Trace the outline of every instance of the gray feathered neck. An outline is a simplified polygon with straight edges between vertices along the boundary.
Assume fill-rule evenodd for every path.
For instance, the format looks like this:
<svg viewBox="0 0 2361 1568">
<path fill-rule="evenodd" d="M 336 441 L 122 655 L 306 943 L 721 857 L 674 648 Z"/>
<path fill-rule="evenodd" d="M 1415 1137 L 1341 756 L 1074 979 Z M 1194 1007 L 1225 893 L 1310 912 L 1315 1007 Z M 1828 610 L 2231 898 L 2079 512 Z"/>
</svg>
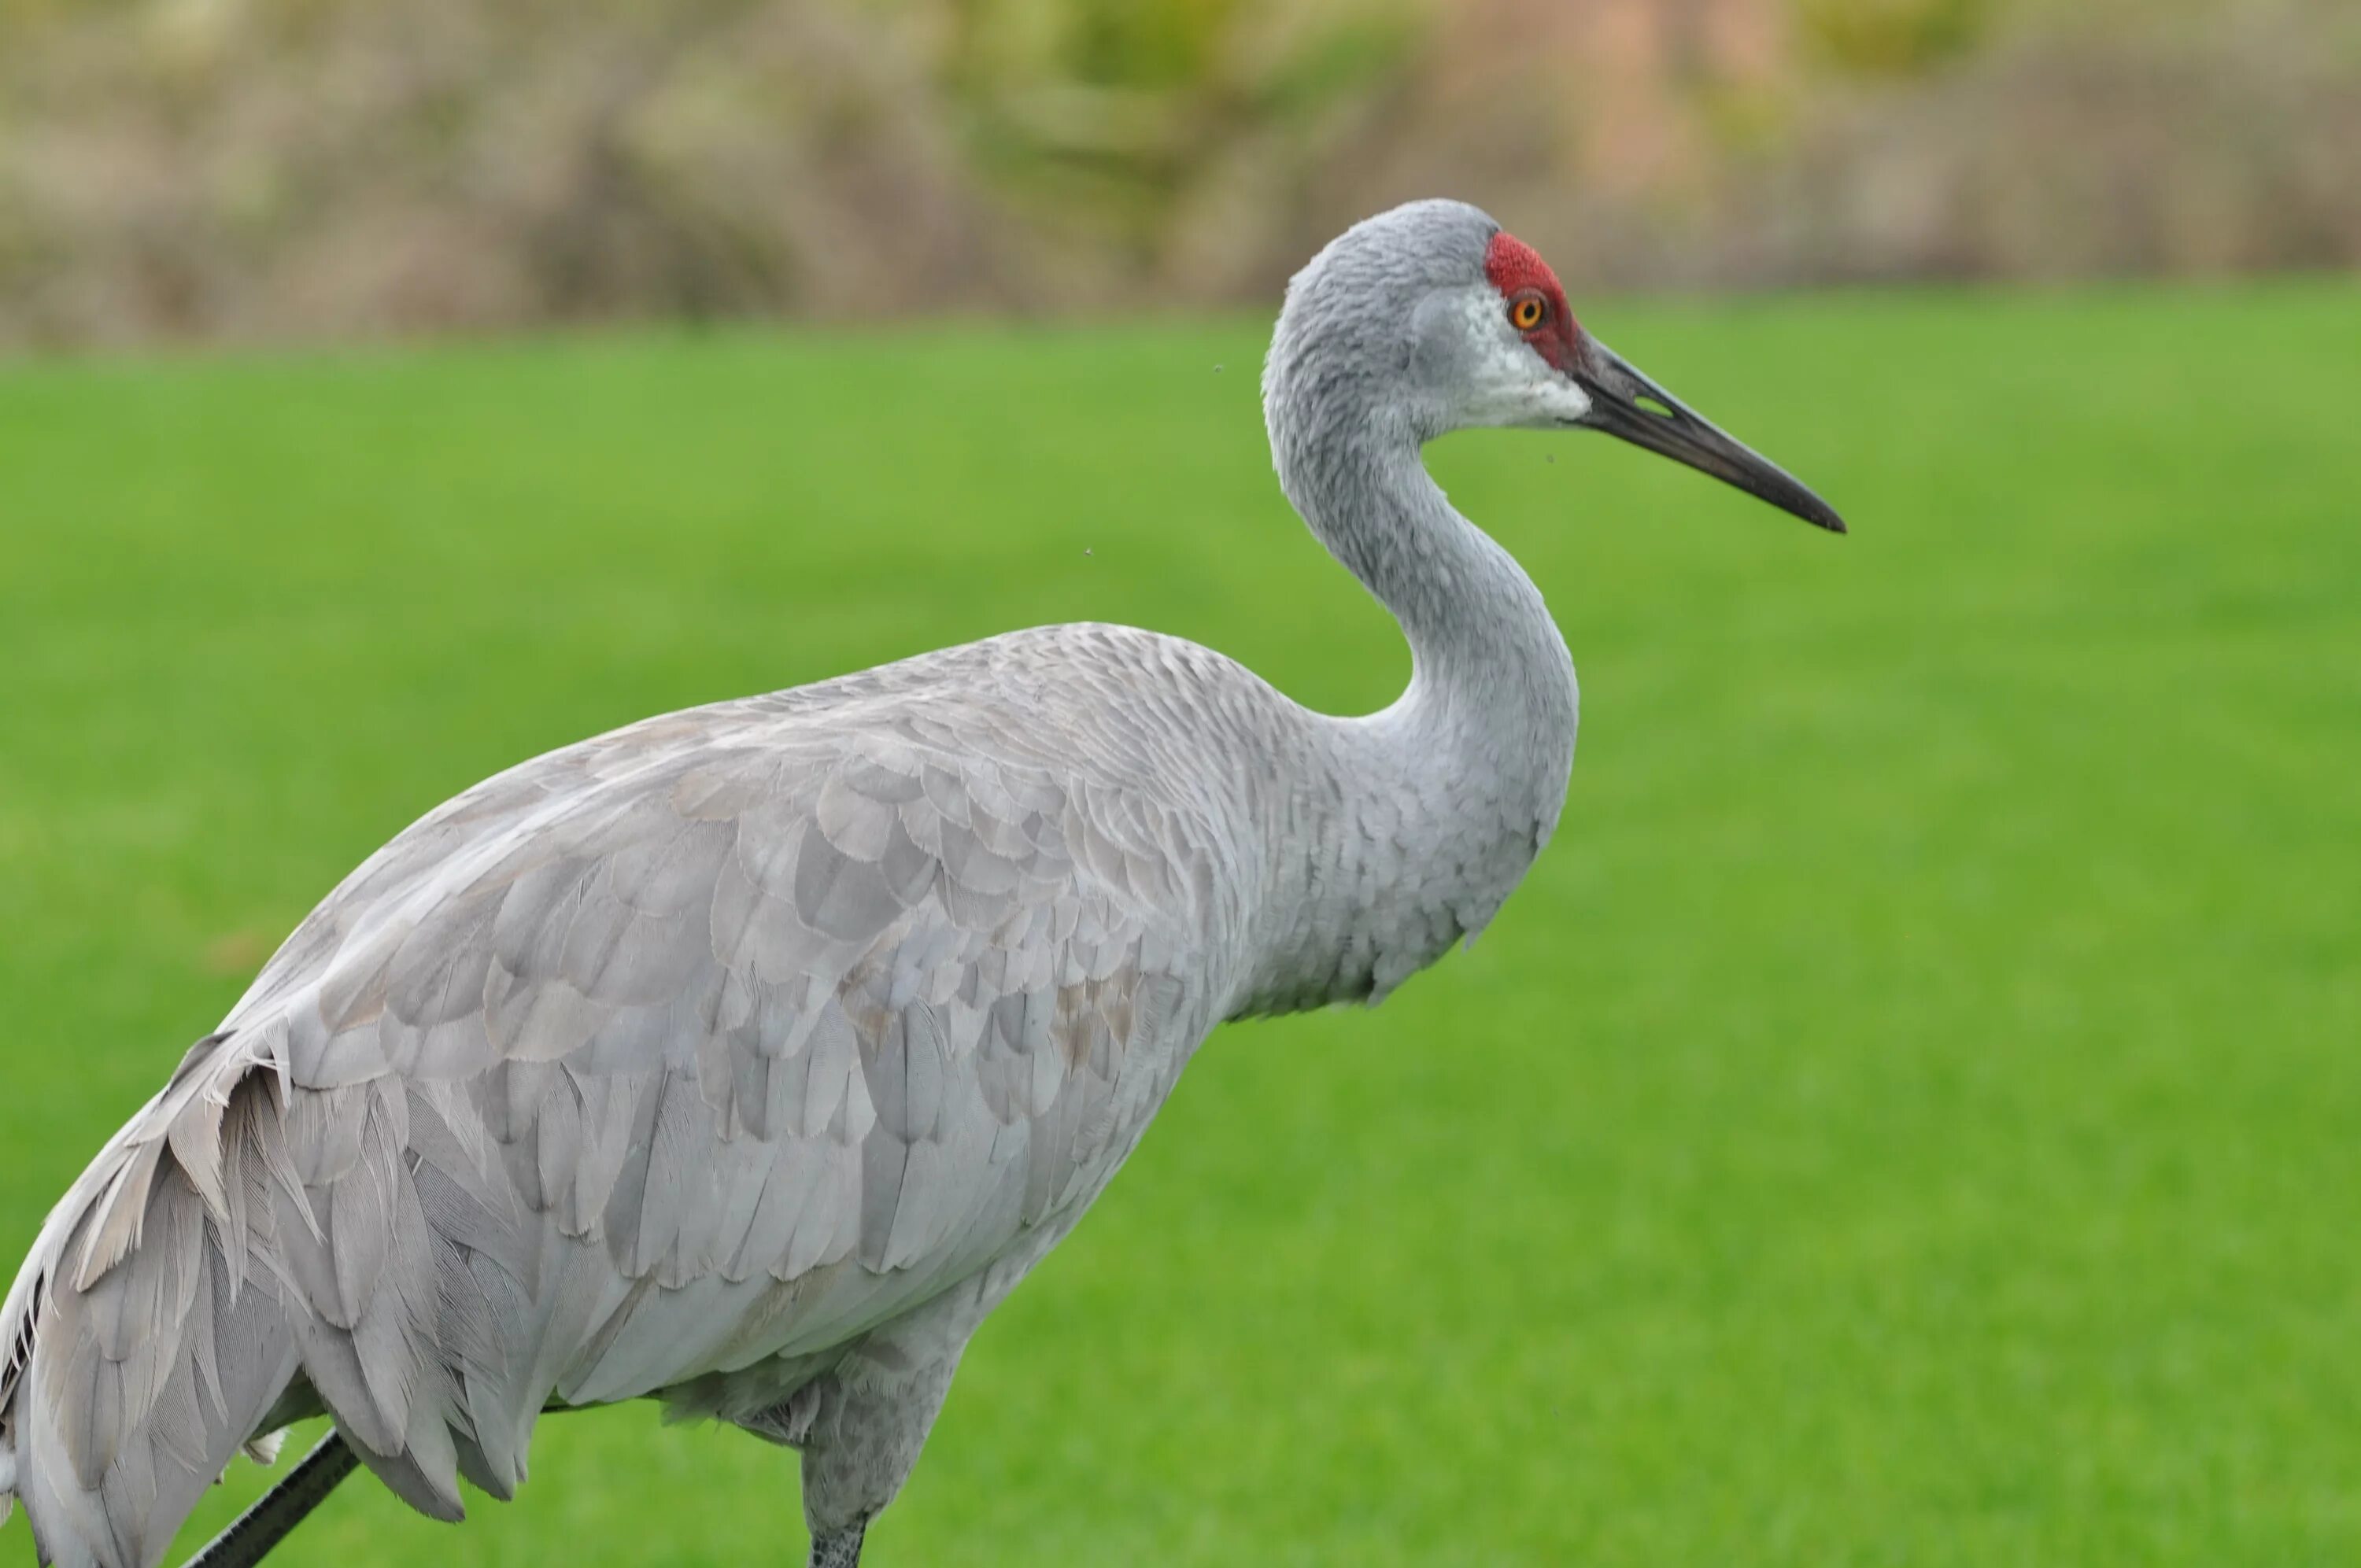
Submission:
<svg viewBox="0 0 2361 1568">
<path fill-rule="evenodd" d="M 1422 464 L 1422 444 L 1455 426 L 1444 388 L 1429 382 L 1412 324 L 1428 298 L 1483 279 L 1483 254 L 1499 225 L 1473 206 L 1443 201 L 1414 203 L 1354 227 L 1320 253 L 1291 282 L 1263 374 L 1266 421 L 1279 483 L 1315 535 L 1398 620 L 1413 652 L 1413 680 L 1398 703 L 1363 719 L 1321 720 L 1322 773 L 1333 798 L 1302 813 L 1301 855 L 1277 903 L 1293 927 L 1267 966 L 1253 1012 L 1382 994 L 1490 919 L 1555 828 L 1569 776 L 1579 708 L 1573 662 L 1536 587 L 1509 554 L 1452 507 Z"/>
</svg>

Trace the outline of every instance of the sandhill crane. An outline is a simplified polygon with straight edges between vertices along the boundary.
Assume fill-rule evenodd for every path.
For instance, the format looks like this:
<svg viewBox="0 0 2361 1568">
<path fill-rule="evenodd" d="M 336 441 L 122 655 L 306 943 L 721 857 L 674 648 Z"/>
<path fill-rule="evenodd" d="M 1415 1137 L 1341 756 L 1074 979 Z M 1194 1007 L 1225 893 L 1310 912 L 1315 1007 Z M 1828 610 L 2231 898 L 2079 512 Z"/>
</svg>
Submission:
<svg viewBox="0 0 2361 1568">
<path fill-rule="evenodd" d="M 331 1437 L 203 1562 L 252 1562 L 357 1463 L 431 1517 L 460 1519 L 459 1476 L 509 1497 L 542 1412 L 649 1397 L 799 1450 L 813 1565 L 843 1568 L 912 1468 L 972 1332 L 1104 1189 L 1217 1022 L 1382 996 L 1492 918 L 1557 825 L 1575 746 L 1578 692 L 1569 654 L 1533 584 L 1426 476 L 1422 444 L 1464 426 L 1599 429 L 1700 468 L 1830 531 L 1843 524 L 1813 493 L 1696 415 L 1579 327 L 1542 258 L 1473 206 L 1434 200 L 1372 217 L 1328 245 L 1290 283 L 1262 379 L 1268 433 L 1281 488 L 1322 542 L 1397 618 L 1415 656 L 1406 695 L 1366 718 L 1311 713 L 1217 652 L 1144 630 L 1087 623 L 1027 630 L 795 689 L 651 719 L 522 764 L 427 814 L 337 886 L 57 1204 L 0 1311 L 0 1499 L 21 1497 L 43 1554 L 67 1568 L 146 1568 L 239 1447 L 310 1414 L 334 1417 Z"/>
</svg>

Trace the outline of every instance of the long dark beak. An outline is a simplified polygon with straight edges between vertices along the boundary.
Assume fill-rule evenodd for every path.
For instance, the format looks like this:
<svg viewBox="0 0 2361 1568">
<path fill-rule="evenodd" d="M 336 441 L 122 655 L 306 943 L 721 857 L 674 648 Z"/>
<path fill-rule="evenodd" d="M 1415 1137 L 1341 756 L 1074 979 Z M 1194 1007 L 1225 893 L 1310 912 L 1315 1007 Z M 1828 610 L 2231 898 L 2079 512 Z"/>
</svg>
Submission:
<svg viewBox="0 0 2361 1568">
<path fill-rule="evenodd" d="M 1831 507 L 1785 471 L 1719 430 L 1620 356 L 1586 334 L 1580 341 L 1573 378 L 1588 394 L 1593 407 L 1584 423 L 1700 470 L 1828 531 L 1844 534 L 1847 526 Z"/>
</svg>

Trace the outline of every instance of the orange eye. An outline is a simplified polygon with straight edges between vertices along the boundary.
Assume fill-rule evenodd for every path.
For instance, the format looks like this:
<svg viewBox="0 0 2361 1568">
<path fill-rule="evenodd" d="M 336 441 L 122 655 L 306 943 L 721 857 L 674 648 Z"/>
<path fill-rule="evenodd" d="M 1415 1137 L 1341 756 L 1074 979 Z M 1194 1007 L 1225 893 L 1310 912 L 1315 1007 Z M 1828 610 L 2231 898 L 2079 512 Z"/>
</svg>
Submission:
<svg viewBox="0 0 2361 1568">
<path fill-rule="evenodd" d="M 1510 314 L 1512 324 L 1521 332 L 1530 332 L 1539 327 L 1545 319 L 1547 313 L 1545 304 L 1539 297 L 1530 294 L 1519 298 L 1510 303 Z"/>
</svg>

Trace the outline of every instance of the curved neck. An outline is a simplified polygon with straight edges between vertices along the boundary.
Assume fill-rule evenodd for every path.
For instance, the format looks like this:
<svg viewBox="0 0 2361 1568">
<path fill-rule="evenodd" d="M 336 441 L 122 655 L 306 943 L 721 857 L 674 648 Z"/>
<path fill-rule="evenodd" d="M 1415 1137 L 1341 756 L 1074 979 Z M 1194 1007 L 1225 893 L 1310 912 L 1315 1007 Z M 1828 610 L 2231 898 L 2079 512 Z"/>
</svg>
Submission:
<svg viewBox="0 0 2361 1568">
<path fill-rule="evenodd" d="M 1463 699 L 1447 705 L 1464 717 L 1486 713 L 1510 722 L 1572 717 L 1571 668 L 1568 652 L 1537 587 L 1510 554 L 1452 507 L 1421 461 L 1422 435 L 1407 418 L 1378 411 L 1354 415 L 1342 413 L 1301 432 L 1284 418 L 1272 420 L 1273 454 L 1281 487 L 1316 537 L 1395 618 L 1412 649 L 1414 675 L 1406 701 Z M 1562 696 L 1565 712 L 1548 711 Z"/>
<path fill-rule="evenodd" d="M 1299 420 L 1304 405 L 1282 396 L 1271 400 L 1270 433 L 1281 486 L 1318 538 L 1399 620 L 1414 654 L 1411 684 L 1397 704 L 1362 719 L 1313 719 L 1310 758 L 1275 827 L 1265 949 L 1242 1012 L 1272 1012 L 1382 994 L 1491 919 L 1555 827 L 1570 771 L 1579 699 L 1570 656 L 1536 587 L 1506 552 L 1453 509 L 1419 460 L 1422 433 L 1407 416 L 1338 401 Z"/>
</svg>

